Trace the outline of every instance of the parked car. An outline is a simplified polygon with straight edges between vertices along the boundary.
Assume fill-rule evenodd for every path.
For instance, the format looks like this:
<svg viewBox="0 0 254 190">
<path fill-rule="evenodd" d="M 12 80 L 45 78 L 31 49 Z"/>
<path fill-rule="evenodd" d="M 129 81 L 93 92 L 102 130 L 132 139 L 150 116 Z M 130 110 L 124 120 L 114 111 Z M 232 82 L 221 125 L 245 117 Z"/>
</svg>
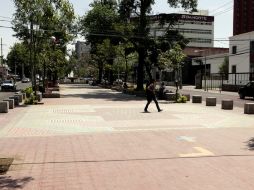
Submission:
<svg viewBox="0 0 254 190">
<path fill-rule="evenodd" d="M 16 90 L 16 85 L 13 80 L 6 80 L 2 82 L 1 87 L 1 91 L 3 91 L 14 90 L 12 91 Z"/>
<path fill-rule="evenodd" d="M 241 87 L 238 91 L 238 93 L 240 97 L 240 99 L 244 99 L 247 95 L 247 97 L 253 97 L 254 99 L 254 81 L 247 83 L 245 86 Z"/>
<path fill-rule="evenodd" d="M 28 78 L 23 78 L 22 81 L 22 83 L 26 83 L 30 82 L 30 79 Z"/>
</svg>

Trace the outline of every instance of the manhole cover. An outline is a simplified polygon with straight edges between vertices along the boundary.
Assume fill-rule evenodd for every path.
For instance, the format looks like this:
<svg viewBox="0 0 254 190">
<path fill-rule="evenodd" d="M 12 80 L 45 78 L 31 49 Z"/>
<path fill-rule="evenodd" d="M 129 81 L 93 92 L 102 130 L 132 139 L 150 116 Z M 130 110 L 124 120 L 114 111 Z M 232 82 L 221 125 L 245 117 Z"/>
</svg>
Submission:
<svg viewBox="0 0 254 190">
<path fill-rule="evenodd" d="M 6 173 L 9 169 L 9 168 L 11 165 L 14 159 L 12 158 L 0 158 L 0 175 L 2 175 Z"/>
</svg>

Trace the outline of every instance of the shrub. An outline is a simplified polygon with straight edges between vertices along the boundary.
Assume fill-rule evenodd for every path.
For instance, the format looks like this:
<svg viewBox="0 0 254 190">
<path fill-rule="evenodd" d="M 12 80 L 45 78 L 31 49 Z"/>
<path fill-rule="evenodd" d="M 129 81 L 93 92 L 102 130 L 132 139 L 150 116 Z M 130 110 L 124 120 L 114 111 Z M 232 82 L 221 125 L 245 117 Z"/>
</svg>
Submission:
<svg viewBox="0 0 254 190">
<path fill-rule="evenodd" d="M 186 103 L 187 101 L 187 97 L 185 96 L 181 96 L 177 99 L 177 103 Z"/>
<path fill-rule="evenodd" d="M 29 87 L 25 89 L 24 92 L 25 92 L 27 97 L 29 98 L 33 93 L 33 91 L 32 87 Z"/>
<path fill-rule="evenodd" d="M 36 99 L 35 95 L 31 94 L 30 95 L 25 101 L 25 104 L 30 105 L 31 105 L 35 104 L 36 100 Z"/>
</svg>

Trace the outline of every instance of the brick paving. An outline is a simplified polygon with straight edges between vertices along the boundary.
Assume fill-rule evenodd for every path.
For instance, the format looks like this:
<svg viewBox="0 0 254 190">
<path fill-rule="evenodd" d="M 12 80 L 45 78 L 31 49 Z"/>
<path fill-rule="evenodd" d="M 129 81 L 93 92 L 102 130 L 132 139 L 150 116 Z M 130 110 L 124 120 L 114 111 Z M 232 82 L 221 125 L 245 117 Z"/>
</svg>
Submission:
<svg viewBox="0 0 254 190">
<path fill-rule="evenodd" d="M 254 115 L 243 115 L 243 109 L 237 108 L 231 111 L 220 110 L 220 104 L 215 107 L 207 107 L 203 104 L 170 104 L 166 102 L 160 102 L 163 112 L 158 113 L 153 102 L 150 106 L 150 114 L 142 113 L 146 100 L 100 88 L 80 85 L 62 85 L 61 90 L 61 99 L 43 99 L 44 105 L 39 105 L 17 108 L 6 114 L 0 114 L 0 157 L 10 157 L 15 159 L 6 175 L 0 175 L 0 189 L 15 189 L 42 190 L 49 189 L 70 190 L 74 189 L 95 190 L 138 190 L 142 189 L 151 190 L 181 190 L 185 189 L 198 190 L 212 190 L 223 189 L 237 190 L 241 189 L 252 190 L 254 185 L 253 175 L 254 165 L 253 161 L 254 153 L 248 149 L 247 143 L 254 135 Z"/>
</svg>

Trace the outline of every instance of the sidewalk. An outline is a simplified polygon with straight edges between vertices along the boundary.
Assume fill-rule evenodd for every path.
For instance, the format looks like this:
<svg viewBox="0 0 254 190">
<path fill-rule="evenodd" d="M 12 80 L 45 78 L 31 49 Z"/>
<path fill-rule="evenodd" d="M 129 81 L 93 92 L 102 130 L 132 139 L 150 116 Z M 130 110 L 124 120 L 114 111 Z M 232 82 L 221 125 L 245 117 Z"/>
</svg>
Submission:
<svg viewBox="0 0 254 190">
<path fill-rule="evenodd" d="M 61 99 L 43 99 L 44 105 L 39 105 L 17 108 L 6 114 L 0 114 L 0 158 L 13 158 L 14 160 L 8 172 L 0 177 L 0 189 L 49 190 L 166 190 L 181 190 L 185 189 L 198 190 L 237 190 L 241 189 L 252 190 L 254 185 L 253 176 L 254 166 L 253 162 L 254 152 L 249 149 L 247 142 L 254 136 L 254 117 L 250 115 L 244 115 L 241 107 L 230 111 L 221 110 L 219 105 L 215 107 L 207 107 L 203 104 L 174 104 L 163 101 L 159 102 L 163 112 L 158 113 L 153 102 L 149 108 L 150 113 L 143 113 L 144 106 L 146 101 L 138 98 L 101 88 L 83 85 L 61 85 Z"/>
</svg>

